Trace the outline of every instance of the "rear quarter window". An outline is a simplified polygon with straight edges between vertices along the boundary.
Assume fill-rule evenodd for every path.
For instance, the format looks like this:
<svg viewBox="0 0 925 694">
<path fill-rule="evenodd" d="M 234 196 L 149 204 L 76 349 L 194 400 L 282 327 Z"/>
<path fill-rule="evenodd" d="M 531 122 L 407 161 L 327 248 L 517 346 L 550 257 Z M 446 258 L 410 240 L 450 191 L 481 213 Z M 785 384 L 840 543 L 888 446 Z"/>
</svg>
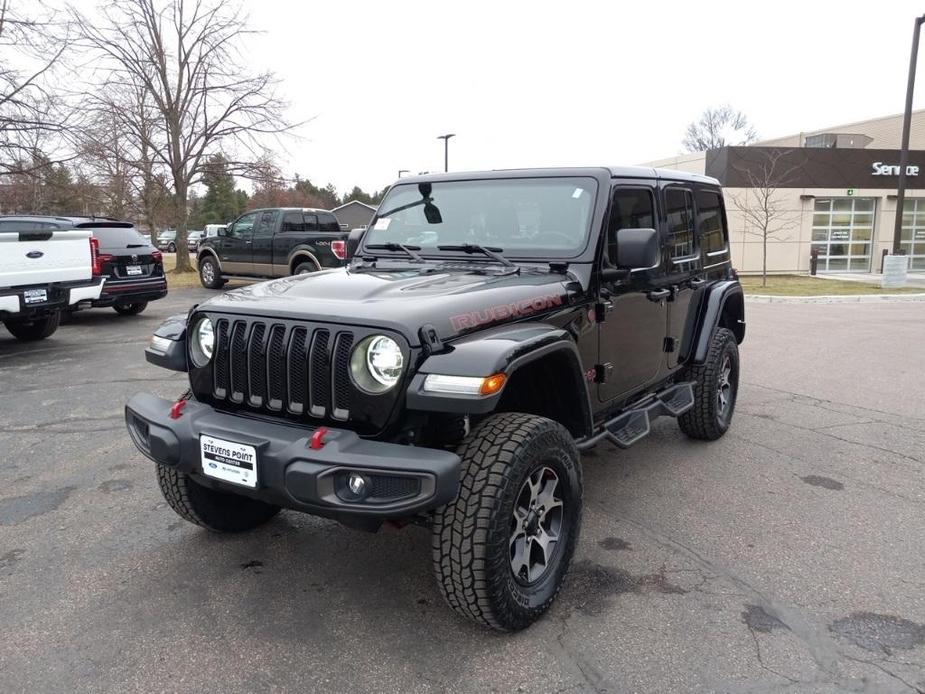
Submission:
<svg viewBox="0 0 925 694">
<path fill-rule="evenodd" d="M 716 254 L 726 249 L 728 237 L 723 210 L 722 198 L 717 192 L 701 190 L 697 192 L 696 200 L 697 204 L 697 225 L 701 247 L 706 254 Z"/>
<path fill-rule="evenodd" d="M 341 230 L 339 222 L 333 214 L 327 213 L 320 213 L 318 216 L 320 231 L 329 232 L 336 232 Z"/>
</svg>

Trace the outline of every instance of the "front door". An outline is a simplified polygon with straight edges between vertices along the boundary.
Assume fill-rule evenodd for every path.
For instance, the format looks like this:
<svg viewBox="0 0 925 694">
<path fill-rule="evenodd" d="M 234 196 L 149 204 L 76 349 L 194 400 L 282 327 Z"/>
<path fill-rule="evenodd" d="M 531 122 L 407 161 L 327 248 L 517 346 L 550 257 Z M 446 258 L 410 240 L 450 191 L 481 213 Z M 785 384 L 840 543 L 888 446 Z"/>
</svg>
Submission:
<svg viewBox="0 0 925 694">
<path fill-rule="evenodd" d="M 227 274 L 233 274 L 248 275 L 253 274 L 252 255 L 252 245 L 254 228 L 259 212 L 252 212 L 241 216 L 227 228 L 226 235 L 222 238 L 220 256 L 222 271 Z"/>
<path fill-rule="evenodd" d="M 598 398 L 603 402 L 627 397 L 657 380 L 664 367 L 664 343 L 667 321 L 667 299 L 670 294 L 664 287 L 662 267 L 634 270 L 626 280 L 607 282 L 602 285 L 602 302 L 605 307 L 603 323 L 599 323 L 599 355 L 603 381 L 598 386 Z M 646 185 L 627 184 L 615 187 L 612 196 L 610 218 L 608 224 L 606 253 L 612 265 L 616 260 L 616 232 L 623 228 L 659 228 L 654 188 Z"/>
</svg>

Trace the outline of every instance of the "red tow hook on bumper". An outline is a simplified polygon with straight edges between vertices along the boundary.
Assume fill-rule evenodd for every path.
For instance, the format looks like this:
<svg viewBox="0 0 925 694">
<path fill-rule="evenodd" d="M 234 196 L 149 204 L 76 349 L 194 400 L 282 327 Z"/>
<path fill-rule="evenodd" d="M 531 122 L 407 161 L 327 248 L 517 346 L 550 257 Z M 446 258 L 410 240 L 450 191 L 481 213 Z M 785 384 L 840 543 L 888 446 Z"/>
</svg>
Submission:
<svg viewBox="0 0 925 694">
<path fill-rule="evenodd" d="M 173 403 L 173 405 L 171 406 L 169 414 L 170 418 L 175 420 L 180 418 L 182 411 L 185 407 L 188 400 L 182 399 Z"/>
<path fill-rule="evenodd" d="M 326 427 L 322 426 L 315 431 L 311 437 L 309 444 L 310 449 L 315 450 L 320 450 L 324 445 L 323 437 L 328 433 L 328 429 Z"/>
</svg>

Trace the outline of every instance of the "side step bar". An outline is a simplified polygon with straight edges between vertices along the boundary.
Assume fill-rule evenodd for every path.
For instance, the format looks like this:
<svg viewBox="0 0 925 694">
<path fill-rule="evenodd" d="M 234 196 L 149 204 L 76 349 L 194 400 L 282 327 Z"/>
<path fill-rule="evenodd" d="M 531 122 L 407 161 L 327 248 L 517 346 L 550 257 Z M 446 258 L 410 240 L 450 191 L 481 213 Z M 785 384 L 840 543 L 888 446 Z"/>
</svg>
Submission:
<svg viewBox="0 0 925 694">
<path fill-rule="evenodd" d="M 693 382 L 682 382 L 674 385 L 641 401 L 628 410 L 603 424 L 600 430 L 592 436 L 575 441 L 580 452 L 590 449 L 602 440 L 607 439 L 620 448 L 628 448 L 651 432 L 651 420 L 663 416 L 678 417 L 694 405 Z"/>
</svg>

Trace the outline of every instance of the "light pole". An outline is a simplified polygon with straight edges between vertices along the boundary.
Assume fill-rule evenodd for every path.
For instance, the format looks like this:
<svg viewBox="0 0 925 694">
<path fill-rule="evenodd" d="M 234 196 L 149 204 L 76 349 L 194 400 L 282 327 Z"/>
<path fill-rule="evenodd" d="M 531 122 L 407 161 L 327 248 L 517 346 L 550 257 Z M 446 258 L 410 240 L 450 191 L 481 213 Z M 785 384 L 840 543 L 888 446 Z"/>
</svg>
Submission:
<svg viewBox="0 0 925 694">
<path fill-rule="evenodd" d="M 456 135 L 453 133 L 449 133 L 437 137 L 437 139 L 444 139 L 444 146 L 445 172 L 448 172 L 448 140 Z"/>
<path fill-rule="evenodd" d="M 897 200 L 892 253 L 898 256 L 901 252 L 901 242 L 902 220 L 905 196 L 912 105 L 921 25 L 925 22 L 925 15 L 915 18 L 915 23 L 909 69 L 900 154 L 899 173 L 897 192 Z"/>
<path fill-rule="evenodd" d="M 399 169 L 397 173 L 397 178 L 401 178 L 403 173 L 410 173 L 410 170 L 403 169 Z"/>
</svg>

